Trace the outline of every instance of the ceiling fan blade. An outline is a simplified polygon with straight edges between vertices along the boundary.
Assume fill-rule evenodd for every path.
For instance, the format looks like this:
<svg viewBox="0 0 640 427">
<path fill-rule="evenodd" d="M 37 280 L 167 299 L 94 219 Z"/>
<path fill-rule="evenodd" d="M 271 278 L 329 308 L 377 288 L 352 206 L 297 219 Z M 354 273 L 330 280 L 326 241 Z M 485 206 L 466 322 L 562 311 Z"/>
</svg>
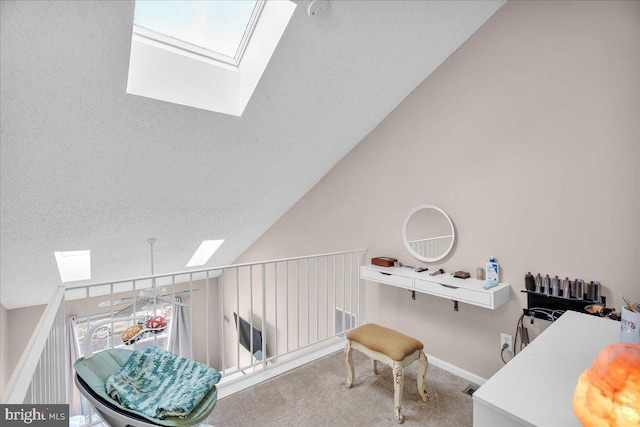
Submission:
<svg viewBox="0 0 640 427">
<path fill-rule="evenodd" d="M 192 291 L 190 290 L 183 290 L 185 291 L 180 291 L 173 293 L 166 293 L 162 295 L 159 295 L 159 297 L 164 297 L 176 295 L 182 294 L 189 293 Z M 199 291 L 199 289 L 193 289 L 194 293 L 196 291 Z"/>
<path fill-rule="evenodd" d="M 180 303 L 163 298 L 159 297 L 157 297 L 157 300 L 168 304 L 173 304 L 185 307 L 189 306 L 189 305 L 184 303 Z"/>
<path fill-rule="evenodd" d="M 131 305 L 121 310 L 114 314 L 114 317 L 128 317 L 133 315 L 133 305 Z"/>
<path fill-rule="evenodd" d="M 109 307 L 119 305 L 126 304 L 130 304 L 137 298 L 129 297 L 128 298 L 113 300 L 114 301 L 108 300 L 104 301 L 100 303 L 99 303 L 98 307 L 101 308 Z"/>
<path fill-rule="evenodd" d="M 191 290 L 183 290 L 185 291 L 179 291 L 174 294 L 188 293 L 191 292 Z M 199 291 L 199 288 L 198 290 L 197 288 L 192 290 L 194 292 Z"/>
</svg>

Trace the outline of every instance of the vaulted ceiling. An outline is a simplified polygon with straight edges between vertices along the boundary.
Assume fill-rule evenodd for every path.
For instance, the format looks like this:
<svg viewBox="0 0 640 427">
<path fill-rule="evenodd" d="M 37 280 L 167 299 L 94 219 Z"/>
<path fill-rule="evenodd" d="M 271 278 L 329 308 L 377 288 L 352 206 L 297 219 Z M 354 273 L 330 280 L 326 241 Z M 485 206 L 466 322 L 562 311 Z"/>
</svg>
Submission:
<svg viewBox="0 0 640 427">
<path fill-rule="evenodd" d="M 1 302 L 7 309 L 45 303 L 60 280 L 53 252 L 91 249 L 92 283 L 149 274 L 149 249 L 145 239 L 155 236 L 155 273 L 181 271 L 203 239 L 226 239 L 206 266 L 231 264 L 504 3 L 497 1 L 331 1 L 328 13 L 310 19 L 306 11 L 308 2 L 297 0 L 298 7 L 242 117 L 235 117 L 126 94 L 134 5 L 132 1 L 2 1 L 0 13 L 1 97 L 0 104 Z"/>
</svg>

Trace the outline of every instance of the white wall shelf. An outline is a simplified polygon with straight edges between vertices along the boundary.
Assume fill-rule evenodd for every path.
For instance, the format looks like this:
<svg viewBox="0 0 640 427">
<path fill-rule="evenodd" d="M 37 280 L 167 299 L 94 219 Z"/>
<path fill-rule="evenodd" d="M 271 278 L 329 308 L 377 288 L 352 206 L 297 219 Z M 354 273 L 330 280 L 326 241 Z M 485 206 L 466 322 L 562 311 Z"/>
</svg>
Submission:
<svg viewBox="0 0 640 427">
<path fill-rule="evenodd" d="M 360 266 L 360 279 L 367 280 L 393 286 L 413 291 L 449 299 L 454 301 L 454 309 L 457 310 L 457 301 L 490 309 L 494 309 L 506 303 L 510 298 L 510 284 L 501 283 L 491 289 L 483 289 L 486 281 L 472 278 L 462 279 L 456 278 L 451 274 L 447 273 L 431 276 L 432 270 L 417 272 L 412 269 L 404 267 L 382 267 L 371 265 Z"/>
</svg>

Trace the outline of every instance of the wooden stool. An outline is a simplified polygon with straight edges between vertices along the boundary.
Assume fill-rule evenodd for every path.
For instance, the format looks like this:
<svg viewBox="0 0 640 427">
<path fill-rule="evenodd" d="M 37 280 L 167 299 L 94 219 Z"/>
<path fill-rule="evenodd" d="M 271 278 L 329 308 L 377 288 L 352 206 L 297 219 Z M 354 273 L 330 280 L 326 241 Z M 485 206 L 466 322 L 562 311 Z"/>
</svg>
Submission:
<svg viewBox="0 0 640 427">
<path fill-rule="evenodd" d="M 358 350 L 372 359 L 373 372 L 378 375 L 377 360 L 392 368 L 394 381 L 394 392 L 395 418 L 398 423 L 402 423 L 404 419 L 401 409 L 402 394 L 404 379 L 404 368 L 417 360 L 419 364 L 417 383 L 418 391 L 425 402 L 429 396 L 424 389 L 424 379 L 428 364 L 425 354 L 422 350 L 424 346 L 420 341 L 391 329 L 374 324 L 365 324 L 354 329 L 347 334 L 347 343 L 345 349 L 345 357 L 348 371 L 347 388 L 351 387 L 354 377 L 354 368 L 351 349 Z"/>
</svg>

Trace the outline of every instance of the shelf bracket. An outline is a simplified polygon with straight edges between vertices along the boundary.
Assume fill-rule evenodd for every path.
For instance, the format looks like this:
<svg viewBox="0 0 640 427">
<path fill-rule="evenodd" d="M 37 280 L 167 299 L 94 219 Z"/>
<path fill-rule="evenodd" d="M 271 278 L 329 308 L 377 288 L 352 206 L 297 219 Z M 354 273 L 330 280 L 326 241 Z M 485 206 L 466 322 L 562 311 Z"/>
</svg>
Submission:
<svg viewBox="0 0 640 427">
<path fill-rule="evenodd" d="M 454 311 L 457 311 L 455 312 L 459 311 L 458 308 L 458 301 L 456 300 L 452 300 L 454 304 Z"/>
</svg>

